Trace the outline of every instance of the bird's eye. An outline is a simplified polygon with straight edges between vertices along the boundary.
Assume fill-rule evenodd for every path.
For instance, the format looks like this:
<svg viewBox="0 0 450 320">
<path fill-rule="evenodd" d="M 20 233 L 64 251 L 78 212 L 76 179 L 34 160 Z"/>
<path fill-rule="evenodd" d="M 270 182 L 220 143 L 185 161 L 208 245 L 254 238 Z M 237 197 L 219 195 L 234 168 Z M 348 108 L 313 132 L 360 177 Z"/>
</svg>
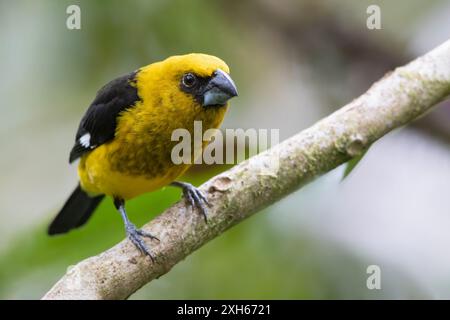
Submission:
<svg viewBox="0 0 450 320">
<path fill-rule="evenodd" d="M 183 76 L 182 81 L 183 86 L 187 88 L 191 88 L 195 86 L 197 83 L 197 78 L 194 74 L 190 73 L 188 73 Z"/>
</svg>

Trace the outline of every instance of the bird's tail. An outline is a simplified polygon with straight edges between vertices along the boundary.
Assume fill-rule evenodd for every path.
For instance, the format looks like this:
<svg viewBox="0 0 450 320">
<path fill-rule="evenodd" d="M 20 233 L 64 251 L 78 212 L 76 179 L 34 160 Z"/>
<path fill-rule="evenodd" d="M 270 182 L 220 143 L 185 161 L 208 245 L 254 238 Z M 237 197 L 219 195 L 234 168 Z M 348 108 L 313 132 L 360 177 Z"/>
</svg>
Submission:
<svg viewBox="0 0 450 320">
<path fill-rule="evenodd" d="M 80 185 L 78 185 L 65 204 L 48 228 L 48 234 L 51 235 L 65 233 L 72 229 L 82 226 L 87 221 L 103 198 L 104 195 L 93 197 L 91 197 L 81 189 Z"/>
</svg>

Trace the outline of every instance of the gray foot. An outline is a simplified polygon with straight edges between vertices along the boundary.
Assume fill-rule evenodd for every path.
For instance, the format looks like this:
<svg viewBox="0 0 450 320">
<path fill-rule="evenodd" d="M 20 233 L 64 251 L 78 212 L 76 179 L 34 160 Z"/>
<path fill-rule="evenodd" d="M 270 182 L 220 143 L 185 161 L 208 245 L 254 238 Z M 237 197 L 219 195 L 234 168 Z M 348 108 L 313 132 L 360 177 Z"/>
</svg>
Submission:
<svg viewBox="0 0 450 320">
<path fill-rule="evenodd" d="M 135 225 L 129 222 L 126 226 L 126 231 L 128 239 L 138 248 L 141 252 L 150 257 L 153 263 L 154 261 L 154 257 L 149 249 L 146 245 L 142 238 L 145 237 L 152 239 L 158 240 L 159 242 L 159 239 L 153 235 L 140 229 L 137 229 Z"/>
<path fill-rule="evenodd" d="M 208 209 L 207 207 L 209 204 L 205 195 L 196 187 L 189 183 L 184 182 L 174 181 L 170 185 L 182 188 L 183 194 L 185 198 L 189 204 L 192 208 L 196 207 L 204 217 L 205 222 L 207 222 L 207 217 Z"/>
</svg>

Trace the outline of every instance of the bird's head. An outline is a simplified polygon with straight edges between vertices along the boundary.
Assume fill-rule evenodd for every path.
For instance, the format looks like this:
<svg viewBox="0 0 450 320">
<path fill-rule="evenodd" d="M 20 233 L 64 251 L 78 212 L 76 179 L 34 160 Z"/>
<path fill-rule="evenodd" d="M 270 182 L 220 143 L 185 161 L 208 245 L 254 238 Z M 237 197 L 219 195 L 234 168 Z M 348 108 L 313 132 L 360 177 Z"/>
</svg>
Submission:
<svg viewBox="0 0 450 320">
<path fill-rule="evenodd" d="M 147 73 L 152 79 L 151 83 L 158 88 L 153 88 L 152 92 L 158 91 L 163 95 L 161 98 L 170 100 L 175 107 L 194 105 L 201 109 L 219 108 L 227 105 L 228 100 L 237 95 L 237 89 L 233 81 L 229 75 L 229 69 L 225 62 L 218 58 L 210 55 L 193 53 L 193 54 L 174 56 L 168 58 L 160 62 L 150 65 L 147 70 L 142 70 L 143 77 Z"/>
</svg>

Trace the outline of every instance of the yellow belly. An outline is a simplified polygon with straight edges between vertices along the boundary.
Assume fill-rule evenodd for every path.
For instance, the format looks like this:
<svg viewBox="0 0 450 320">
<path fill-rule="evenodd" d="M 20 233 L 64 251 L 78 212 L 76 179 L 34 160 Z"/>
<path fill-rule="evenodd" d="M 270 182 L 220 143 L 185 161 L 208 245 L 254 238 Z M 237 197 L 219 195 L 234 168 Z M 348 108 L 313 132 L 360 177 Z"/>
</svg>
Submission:
<svg viewBox="0 0 450 320">
<path fill-rule="evenodd" d="M 103 194 L 128 200 L 141 194 L 159 189 L 168 184 L 184 173 L 189 167 L 189 165 L 175 165 L 171 163 L 167 163 L 162 171 L 153 176 L 136 175 L 118 171 L 111 166 L 109 159 L 111 155 L 111 143 L 98 147 L 81 158 L 78 168 L 78 173 L 82 189 L 93 195 Z"/>
</svg>

